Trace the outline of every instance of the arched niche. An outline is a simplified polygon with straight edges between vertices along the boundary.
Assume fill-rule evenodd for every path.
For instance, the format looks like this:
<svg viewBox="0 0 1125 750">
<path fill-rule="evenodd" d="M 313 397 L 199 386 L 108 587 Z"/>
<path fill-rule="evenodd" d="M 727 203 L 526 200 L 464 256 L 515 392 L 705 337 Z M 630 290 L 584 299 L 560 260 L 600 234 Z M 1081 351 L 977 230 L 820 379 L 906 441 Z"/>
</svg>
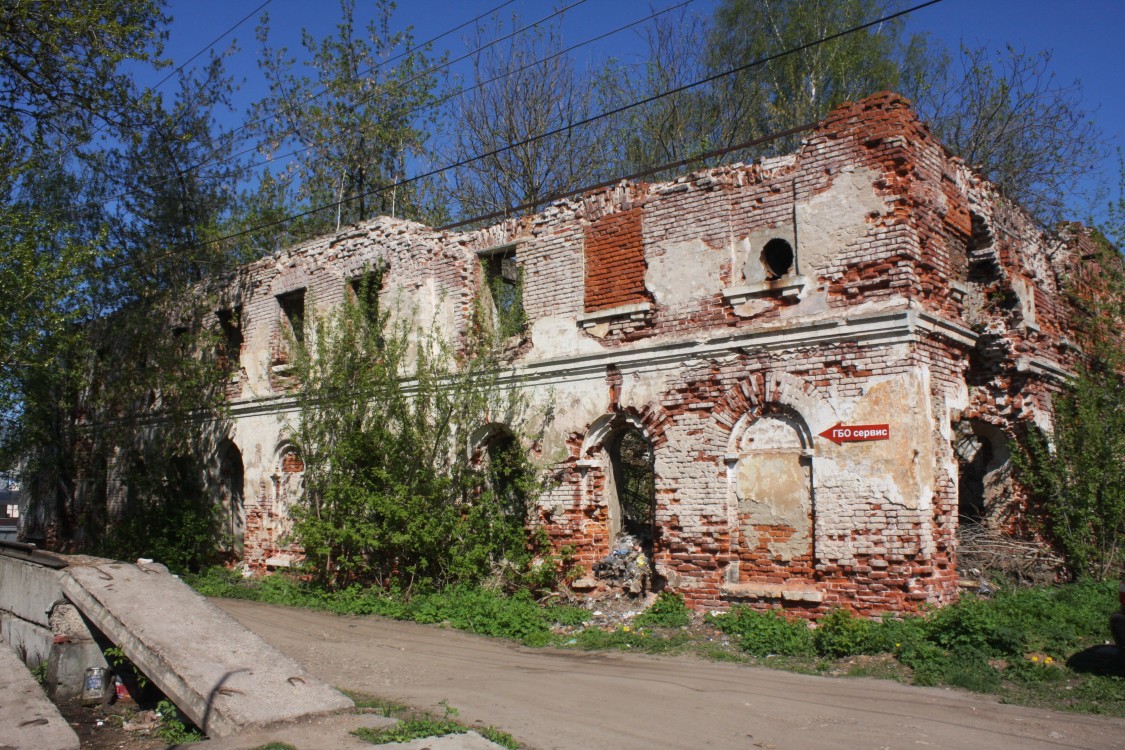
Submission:
<svg viewBox="0 0 1125 750">
<path fill-rule="evenodd" d="M 806 567 L 812 570 L 814 507 L 812 487 L 811 441 L 807 425 L 796 415 L 783 411 L 744 416 L 732 433 L 727 460 L 735 507 L 739 558 L 744 576 L 776 574 L 778 567 Z"/>
<path fill-rule="evenodd" d="M 245 486 L 245 470 L 241 451 L 232 440 L 227 439 L 219 446 L 219 470 L 218 501 L 223 515 L 224 535 L 230 553 L 240 558 L 244 549 L 246 519 L 244 498 Z"/>
<path fill-rule="evenodd" d="M 267 519 L 267 529 L 274 540 L 288 537 L 292 529 L 291 510 L 303 498 L 304 460 L 299 447 L 292 443 L 285 442 L 279 446 L 276 453 L 275 469 L 272 475 L 274 495 Z"/>
</svg>

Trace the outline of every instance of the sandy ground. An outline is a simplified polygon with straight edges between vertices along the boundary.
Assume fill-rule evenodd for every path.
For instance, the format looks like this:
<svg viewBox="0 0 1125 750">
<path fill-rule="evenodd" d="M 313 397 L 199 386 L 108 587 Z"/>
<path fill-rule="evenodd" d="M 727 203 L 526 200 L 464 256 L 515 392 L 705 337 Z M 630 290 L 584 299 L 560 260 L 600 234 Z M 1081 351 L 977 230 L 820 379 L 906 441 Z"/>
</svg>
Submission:
<svg viewBox="0 0 1125 750">
<path fill-rule="evenodd" d="M 908 687 L 889 681 L 816 677 L 688 658 L 533 649 L 450 630 L 371 617 L 360 618 L 232 600 L 214 602 L 317 676 L 333 685 L 439 711 L 442 700 L 458 710 L 460 721 L 492 724 L 537 750 L 650 750 L 654 748 L 762 748 L 782 750 L 842 749 L 996 748 L 1074 748 L 1125 749 L 1125 720 L 1001 705 L 985 696 L 942 689 Z"/>
</svg>

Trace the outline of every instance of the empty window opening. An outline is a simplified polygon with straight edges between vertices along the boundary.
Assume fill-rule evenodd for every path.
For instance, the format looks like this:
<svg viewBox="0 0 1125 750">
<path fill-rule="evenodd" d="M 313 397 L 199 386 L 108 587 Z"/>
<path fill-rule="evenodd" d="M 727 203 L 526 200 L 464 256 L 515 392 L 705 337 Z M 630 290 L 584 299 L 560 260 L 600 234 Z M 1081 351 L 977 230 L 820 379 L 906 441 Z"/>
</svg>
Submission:
<svg viewBox="0 0 1125 750">
<path fill-rule="evenodd" d="M 985 219 L 976 213 L 971 213 L 971 235 L 966 247 L 966 252 L 968 268 L 967 281 L 982 284 L 990 284 L 999 280 L 1001 275 L 994 246 L 994 238 Z"/>
<path fill-rule="evenodd" d="M 220 454 L 220 472 L 219 503 L 224 519 L 224 533 L 227 551 L 236 557 L 241 557 L 244 542 L 245 526 L 244 491 L 244 466 L 240 449 L 229 439 Z"/>
<path fill-rule="evenodd" d="M 610 448 L 610 459 L 612 468 L 616 503 L 620 512 L 619 531 L 632 537 L 640 544 L 647 554 L 651 555 L 654 532 L 655 488 L 654 456 L 651 444 L 637 428 L 628 428 L 619 435 Z"/>
<path fill-rule="evenodd" d="M 277 296 L 277 300 L 282 313 L 282 321 L 283 325 L 297 343 L 304 343 L 305 290 L 301 289 L 293 292 Z"/>
<path fill-rule="evenodd" d="M 1007 438 L 999 428 L 978 420 L 964 420 L 957 425 L 953 445 L 959 465 L 958 492 L 958 515 L 962 530 L 969 530 L 973 527 L 988 523 L 994 517 L 1010 491 L 1010 452 L 1007 445 Z"/>
<path fill-rule="evenodd" d="M 482 257 L 481 261 L 487 293 L 494 317 L 494 327 L 500 337 L 505 338 L 520 335 L 523 331 L 526 320 L 522 297 L 522 272 L 518 264 L 514 246 Z"/>
<path fill-rule="evenodd" d="M 219 310 L 216 314 L 220 328 L 220 339 L 218 343 L 218 353 L 219 365 L 225 370 L 236 370 L 240 365 L 240 355 L 243 342 L 243 337 L 241 325 L 241 307 L 231 309 Z"/>
<path fill-rule="evenodd" d="M 383 270 L 375 270 L 352 279 L 349 285 L 355 302 L 359 306 L 367 320 L 371 324 L 378 325 L 380 314 L 379 298 L 383 283 Z"/>
<path fill-rule="evenodd" d="M 761 257 L 762 262 L 770 274 L 770 280 L 777 280 L 789 273 L 793 266 L 795 256 L 792 246 L 788 241 L 780 238 L 774 238 L 767 242 L 763 249 Z"/>
<path fill-rule="evenodd" d="M 524 458 L 520 444 L 511 434 L 501 433 L 489 441 L 485 449 L 487 462 L 486 479 L 497 508 L 504 517 L 518 520 L 522 524 L 526 524 L 528 517 L 528 492 L 533 481 L 528 462 Z"/>
</svg>

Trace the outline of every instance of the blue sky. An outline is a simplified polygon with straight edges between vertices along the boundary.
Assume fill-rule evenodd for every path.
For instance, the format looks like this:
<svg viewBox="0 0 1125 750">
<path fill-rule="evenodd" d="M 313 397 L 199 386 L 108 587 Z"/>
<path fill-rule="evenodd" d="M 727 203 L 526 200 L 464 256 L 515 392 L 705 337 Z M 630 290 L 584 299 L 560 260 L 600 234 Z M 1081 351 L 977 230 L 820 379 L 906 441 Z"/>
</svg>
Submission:
<svg viewBox="0 0 1125 750">
<path fill-rule="evenodd" d="M 908 32 L 926 32 L 955 52 L 961 43 L 1003 49 L 1006 44 L 1030 52 L 1052 50 L 1052 69 L 1061 83 L 1082 82 L 1086 103 L 1109 139 L 1109 152 L 1122 145 L 1125 132 L 1125 0 L 946 0 L 908 16 Z M 170 0 L 169 11 L 173 18 L 166 53 L 179 65 L 257 7 L 264 0 Z M 584 0 L 567 12 L 563 35 L 569 45 L 645 16 L 678 0 Z M 429 39 L 500 4 L 501 0 L 400 0 L 395 16 L 396 24 L 413 25 L 416 39 Z M 273 39 L 299 54 L 300 28 L 308 28 L 316 35 L 330 34 L 340 15 L 336 0 L 271 0 L 266 9 L 270 14 Z M 243 106 L 262 92 L 263 81 L 256 64 L 255 15 L 215 47 L 224 47 L 235 38 L 241 50 L 231 61 L 231 68 L 243 81 L 238 103 Z M 627 31 L 585 49 L 586 63 L 613 55 L 626 60 L 643 52 L 637 31 Z M 503 13 L 517 12 L 525 22 L 547 16 L 557 5 L 547 0 L 515 0 L 504 7 Z M 1116 157 L 1110 156 L 1101 174 L 1091 175 L 1087 189 L 1100 183 L 1115 187 L 1118 174 Z M 465 52 L 465 31 L 443 38 L 436 46 L 457 55 Z M 708 16 L 716 0 L 694 0 L 689 7 L 695 12 Z M 154 83 L 167 73 L 162 72 L 138 76 L 141 83 Z M 359 0 L 357 13 L 364 18 L 373 2 Z M 559 5 L 569 5 L 576 0 L 561 0 Z"/>
</svg>

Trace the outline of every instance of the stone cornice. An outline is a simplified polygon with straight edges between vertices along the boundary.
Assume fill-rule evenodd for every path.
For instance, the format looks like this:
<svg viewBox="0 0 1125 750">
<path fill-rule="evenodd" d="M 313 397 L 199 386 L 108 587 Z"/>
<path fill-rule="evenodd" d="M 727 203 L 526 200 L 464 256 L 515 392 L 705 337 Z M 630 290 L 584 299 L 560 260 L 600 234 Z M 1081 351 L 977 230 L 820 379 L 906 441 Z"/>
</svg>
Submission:
<svg viewBox="0 0 1125 750">
<path fill-rule="evenodd" d="M 607 365 L 611 364 L 623 370 L 669 371 L 709 360 L 725 358 L 756 351 L 780 351 L 855 342 L 879 346 L 916 343 L 920 338 L 939 337 L 968 348 L 975 344 L 978 335 L 971 330 L 930 312 L 911 307 L 822 319 L 785 322 L 744 329 L 724 329 L 722 333 L 685 339 L 640 342 L 628 347 L 608 348 L 600 352 L 517 363 L 499 377 L 502 382 L 519 382 L 545 387 L 579 380 L 604 378 Z M 295 398 L 287 393 L 264 397 L 233 401 L 230 406 L 231 417 L 248 417 L 256 415 L 291 413 L 298 409 Z M 1059 372 L 1037 362 L 1039 372 Z"/>
</svg>

